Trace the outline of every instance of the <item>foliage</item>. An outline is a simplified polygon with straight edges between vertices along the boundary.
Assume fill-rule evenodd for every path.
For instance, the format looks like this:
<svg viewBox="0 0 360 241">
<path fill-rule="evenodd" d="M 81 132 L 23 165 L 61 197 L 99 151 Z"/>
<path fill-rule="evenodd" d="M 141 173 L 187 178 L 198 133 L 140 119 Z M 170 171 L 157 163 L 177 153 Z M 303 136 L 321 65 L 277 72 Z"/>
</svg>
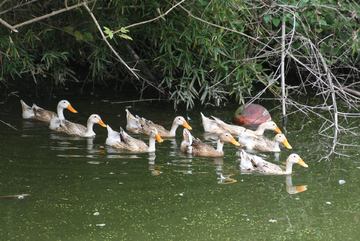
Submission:
<svg viewBox="0 0 360 241">
<path fill-rule="evenodd" d="M 214 0 L 208 1 L 201 0 L 181 1 L 152 0 L 117 0 L 113 1 L 88 1 L 89 7 L 99 23 L 103 32 L 116 51 L 133 68 L 139 68 L 140 82 L 134 77 L 133 85 L 151 85 L 166 90 L 167 97 L 174 101 L 174 107 L 184 102 L 187 108 L 192 108 L 198 99 L 204 104 L 220 105 L 229 98 L 234 98 L 239 102 L 244 102 L 245 97 L 253 94 L 254 84 L 258 82 L 271 89 L 275 94 L 279 94 L 279 68 L 281 53 L 281 25 L 284 20 L 286 29 L 287 71 L 295 70 L 299 75 L 300 79 L 310 73 L 315 77 L 322 74 L 309 70 L 308 65 L 318 61 L 318 54 L 322 55 L 333 74 L 339 74 L 339 80 L 346 82 L 357 77 L 359 65 L 359 34 L 358 27 L 360 8 L 355 1 L 312 0 L 254 1 L 235 0 L 227 1 Z M 1 84 L 8 85 L 13 79 L 22 78 L 25 82 L 30 76 L 35 83 L 44 82 L 66 85 L 67 81 L 80 81 L 105 84 L 110 79 L 128 80 L 132 74 L 116 58 L 104 41 L 94 21 L 83 7 L 79 7 L 18 28 L 19 33 L 14 33 L 2 24 L 0 28 L 0 37 Z M 81 3 L 77 0 L 59 1 L 45 1 L 42 5 L 36 2 L 26 4 L 19 0 L 15 0 L 2 3 L 1 19 L 13 26 L 21 22 Z M 75 77 L 74 63 L 88 70 L 86 76 L 80 80 Z M 147 67 L 155 77 L 151 81 L 143 67 Z"/>
</svg>

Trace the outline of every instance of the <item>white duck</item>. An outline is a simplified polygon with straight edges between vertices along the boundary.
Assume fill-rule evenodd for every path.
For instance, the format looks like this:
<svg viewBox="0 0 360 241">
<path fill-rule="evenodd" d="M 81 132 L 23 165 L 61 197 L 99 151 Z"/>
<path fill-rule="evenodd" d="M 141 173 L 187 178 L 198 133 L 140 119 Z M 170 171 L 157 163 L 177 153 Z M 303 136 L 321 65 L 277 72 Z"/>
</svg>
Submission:
<svg viewBox="0 0 360 241">
<path fill-rule="evenodd" d="M 307 168 L 309 166 L 296 154 L 290 154 L 286 161 L 286 169 L 284 170 L 277 165 L 266 161 L 260 157 L 258 156 L 249 154 L 242 150 L 240 155 L 241 157 L 241 161 L 240 168 L 244 170 L 255 171 L 257 171 L 261 173 L 272 174 L 281 175 L 285 175 L 292 174 L 292 167 L 294 163 L 296 163 L 302 166 Z"/>
<path fill-rule="evenodd" d="M 92 137 L 96 135 L 96 134 L 93 130 L 93 126 L 94 124 L 98 124 L 104 127 L 106 127 L 106 126 L 98 114 L 93 114 L 88 118 L 87 122 L 87 126 L 86 127 L 83 125 L 71 122 L 67 120 L 59 120 L 58 118 L 54 119 L 54 117 L 51 121 L 50 125 L 50 129 L 54 131 L 68 133 L 66 134 L 73 135 L 77 135 L 83 137 Z"/>
<path fill-rule="evenodd" d="M 228 124 L 218 118 L 217 118 L 213 116 L 213 120 L 205 116 L 201 113 L 203 126 L 204 127 L 204 131 L 208 133 L 220 133 L 227 132 L 233 135 L 238 135 L 241 133 L 246 133 L 246 134 L 259 136 L 263 135 L 265 130 L 272 130 L 278 133 L 282 133 L 278 126 L 277 126 L 275 122 L 271 121 L 265 122 L 259 125 L 259 127 L 255 131 L 245 128 L 241 126 Z"/>
<path fill-rule="evenodd" d="M 180 116 L 175 117 L 175 118 L 172 124 L 170 131 L 167 131 L 163 126 L 153 123 L 153 122 L 142 117 L 136 116 L 136 117 L 132 115 L 128 109 L 126 109 L 127 117 L 127 121 L 126 130 L 133 133 L 143 133 L 149 135 L 150 135 L 151 131 L 152 128 L 156 128 L 158 132 L 159 135 L 163 137 L 175 137 L 177 128 L 181 125 L 190 130 L 192 129 L 191 127 L 186 121 L 184 117 Z"/>
<path fill-rule="evenodd" d="M 223 147 L 223 146 L 225 142 L 229 142 L 237 146 L 241 146 L 240 145 L 234 138 L 230 133 L 222 133 L 218 139 L 217 142 L 217 147 L 216 149 L 212 146 L 208 144 L 204 143 L 199 139 L 198 138 L 194 138 L 191 134 L 187 129 L 183 129 L 183 140 L 181 144 L 181 150 L 190 154 L 201 156 L 212 157 L 219 157 L 224 156 Z"/>
<path fill-rule="evenodd" d="M 242 147 L 242 148 L 251 150 L 255 150 L 273 152 L 280 152 L 280 143 L 283 143 L 288 149 L 292 149 L 292 147 L 287 140 L 287 139 L 284 134 L 277 134 L 272 141 L 264 137 L 260 136 L 252 137 L 246 136 L 244 137 L 243 133 L 240 133 L 238 141 Z"/>
<path fill-rule="evenodd" d="M 108 132 L 108 136 L 106 140 L 106 144 L 114 148 L 121 149 L 123 149 L 134 152 L 155 152 L 156 148 L 155 147 L 156 139 L 159 143 L 163 142 L 163 140 L 158 133 L 156 128 L 153 128 L 149 137 L 149 145 L 147 145 L 142 141 L 134 138 L 129 135 L 120 127 L 120 132 L 118 132 L 114 131 L 108 124 L 107 128 Z"/>
<path fill-rule="evenodd" d="M 66 119 L 64 118 L 63 109 L 67 109 L 74 113 L 78 113 L 77 112 L 71 105 L 67 100 L 62 100 L 58 103 L 57 108 L 57 115 L 55 112 L 43 109 L 35 104 L 31 107 L 26 104 L 23 100 L 20 100 L 22 107 L 22 117 L 25 119 L 34 119 L 49 123 L 52 118 L 59 118 Z"/>
</svg>

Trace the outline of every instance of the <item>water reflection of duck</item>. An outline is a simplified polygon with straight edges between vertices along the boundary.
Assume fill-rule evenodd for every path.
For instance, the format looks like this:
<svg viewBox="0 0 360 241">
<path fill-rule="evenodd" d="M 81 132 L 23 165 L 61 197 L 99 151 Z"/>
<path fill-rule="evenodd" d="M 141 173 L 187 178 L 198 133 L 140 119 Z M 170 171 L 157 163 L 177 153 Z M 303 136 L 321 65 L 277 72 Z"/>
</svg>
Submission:
<svg viewBox="0 0 360 241">
<path fill-rule="evenodd" d="M 163 137 L 175 137 L 177 128 L 181 125 L 190 130 L 193 128 L 186 122 L 186 121 L 184 117 L 180 116 L 175 117 L 175 118 L 172 124 L 170 131 L 167 131 L 163 126 L 156 124 L 151 121 L 139 116 L 133 116 L 126 108 L 127 117 L 127 121 L 126 130 L 130 132 L 137 133 L 141 133 L 145 134 L 150 135 L 151 131 L 149 130 L 152 128 L 156 128 L 158 132 L 159 135 Z"/>
<path fill-rule="evenodd" d="M 106 144 L 109 145 L 114 148 L 120 149 L 124 149 L 129 151 L 138 152 L 154 152 L 156 148 L 155 149 L 155 145 L 156 139 L 158 142 L 162 142 L 163 140 L 158 133 L 156 128 L 153 128 L 149 137 L 149 146 L 147 145 L 142 141 L 134 138 L 129 135 L 120 127 L 120 132 L 113 131 L 112 128 L 108 125 L 107 124 L 108 136 L 106 140 Z"/>
<path fill-rule="evenodd" d="M 229 142 L 237 146 L 241 146 L 240 145 L 234 138 L 230 133 L 222 133 L 217 141 L 217 149 L 210 145 L 202 142 L 202 141 L 197 138 L 194 138 L 191 134 L 187 129 L 183 129 L 183 140 L 181 144 L 181 150 L 190 154 L 202 156 L 213 157 L 217 157 L 224 156 L 223 147 L 223 146 L 225 142 Z"/>
<path fill-rule="evenodd" d="M 295 186 L 293 186 L 292 181 L 292 176 L 290 175 L 286 175 L 286 189 L 289 194 L 296 194 L 300 192 L 306 191 L 307 189 L 307 185 Z"/>
<path fill-rule="evenodd" d="M 263 135 L 265 130 L 272 130 L 278 133 L 282 133 L 278 126 L 277 126 L 275 122 L 271 121 L 265 122 L 259 125 L 259 127 L 255 131 L 247 129 L 241 126 L 233 125 L 228 124 L 218 118 L 217 118 L 213 116 L 213 120 L 205 116 L 201 113 L 203 126 L 204 127 L 204 131 L 210 133 L 218 133 L 229 132 L 229 133 L 234 135 L 238 135 L 241 133 L 252 135 L 257 135 L 255 136 Z"/>
<path fill-rule="evenodd" d="M 292 149 L 291 145 L 288 143 L 287 139 L 284 134 L 277 134 L 274 138 L 273 140 L 268 139 L 264 137 L 259 136 L 257 137 L 253 137 L 245 136 L 240 133 L 238 141 L 242 147 L 243 148 L 253 150 L 265 151 L 274 152 L 280 152 L 280 143 L 283 143 L 288 149 Z"/>
<path fill-rule="evenodd" d="M 86 127 L 83 125 L 71 122 L 67 120 L 62 120 L 59 118 L 55 118 L 51 119 L 49 128 L 54 131 L 68 133 L 66 134 L 73 135 L 77 135 L 83 137 L 91 137 L 96 135 L 96 134 L 93 130 L 93 126 L 94 124 L 98 124 L 104 127 L 106 127 L 106 126 L 98 114 L 93 114 L 88 118 L 87 122 L 87 126 Z"/>
<path fill-rule="evenodd" d="M 255 171 L 257 171 L 263 173 L 281 175 L 287 174 L 291 174 L 292 172 L 292 167 L 294 163 L 296 163 L 304 167 L 308 167 L 308 165 L 296 154 L 290 154 L 286 161 L 286 170 L 281 169 L 278 165 L 265 161 L 265 160 L 258 156 L 249 154 L 242 150 L 240 155 L 241 157 L 241 161 L 240 168 L 244 170 Z"/>
<path fill-rule="evenodd" d="M 218 177 L 218 184 L 228 184 L 235 183 L 238 181 L 230 177 L 234 175 L 235 174 L 228 174 L 224 175 L 223 173 L 216 173 L 221 176 Z"/>
<path fill-rule="evenodd" d="M 74 113 L 78 113 L 77 112 L 71 105 L 67 100 L 62 100 L 58 103 L 57 108 L 57 115 L 55 112 L 43 109 L 35 104 L 31 107 L 26 104 L 23 100 L 20 100 L 22 107 L 22 117 L 25 119 L 34 119 L 49 123 L 52 118 L 56 118 L 65 119 L 63 112 L 64 109 L 67 109 Z"/>
</svg>

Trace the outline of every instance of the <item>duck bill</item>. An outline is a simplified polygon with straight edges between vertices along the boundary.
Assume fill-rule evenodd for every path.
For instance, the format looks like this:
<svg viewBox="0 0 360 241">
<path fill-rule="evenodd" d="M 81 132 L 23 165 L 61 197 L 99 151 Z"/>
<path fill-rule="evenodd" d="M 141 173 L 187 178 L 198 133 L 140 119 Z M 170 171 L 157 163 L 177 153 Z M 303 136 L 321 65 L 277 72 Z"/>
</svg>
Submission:
<svg viewBox="0 0 360 241">
<path fill-rule="evenodd" d="M 277 125 L 274 131 L 278 133 L 278 134 L 282 134 L 282 133 L 278 126 Z"/>
<path fill-rule="evenodd" d="M 306 168 L 309 166 L 300 158 L 300 159 L 297 163 L 302 166 Z"/>
<path fill-rule="evenodd" d="M 159 134 L 155 134 L 155 135 L 156 140 L 160 143 L 164 141 L 163 140 L 160 136 Z"/>
<path fill-rule="evenodd" d="M 77 112 L 69 103 L 69 107 L 68 105 L 67 109 L 74 113 L 78 113 Z"/>
<path fill-rule="evenodd" d="M 288 142 L 286 138 L 282 143 L 289 149 L 292 149 L 292 147 Z"/>
<path fill-rule="evenodd" d="M 240 144 L 233 138 L 235 137 L 232 137 L 229 142 L 235 145 L 236 146 L 240 146 Z"/>
<path fill-rule="evenodd" d="M 189 130 L 192 130 L 192 128 L 185 120 L 182 125 L 183 126 Z"/>
<path fill-rule="evenodd" d="M 98 123 L 100 125 L 103 127 L 107 127 L 106 123 L 105 125 L 104 122 L 100 119 Z"/>
<path fill-rule="evenodd" d="M 302 186 L 297 186 L 296 188 L 298 193 L 301 192 L 308 190 L 307 189 L 307 185 L 300 185 Z"/>
</svg>

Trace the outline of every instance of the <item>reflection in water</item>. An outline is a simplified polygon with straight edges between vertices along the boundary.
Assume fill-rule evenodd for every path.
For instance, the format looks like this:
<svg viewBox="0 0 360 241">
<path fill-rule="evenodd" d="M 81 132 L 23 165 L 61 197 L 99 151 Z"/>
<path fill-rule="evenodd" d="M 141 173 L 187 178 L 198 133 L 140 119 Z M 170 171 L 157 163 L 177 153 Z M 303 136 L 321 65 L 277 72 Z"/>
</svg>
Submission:
<svg viewBox="0 0 360 241">
<path fill-rule="evenodd" d="M 223 171 L 223 167 L 224 161 L 222 157 L 218 158 L 215 158 L 214 161 L 215 166 L 216 174 L 219 175 L 217 184 L 229 184 L 237 182 L 238 181 L 230 177 L 234 175 L 235 174 L 224 174 Z"/>
<path fill-rule="evenodd" d="M 234 175 L 235 174 L 230 174 L 224 175 L 221 173 L 216 173 L 220 175 L 220 177 L 218 177 L 218 184 L 229 184 L 237 182 L 238 181 L 230 177 Z"/>
<path fill-rule="evenodd" d="M 290 175 L 286 175 L 286 189 L 289 194 L 296 194 L 307 190 L 307 185 L 295 186 L 293 186 L 292 181 L 292 176 Z"/>
<path fill-rule="evenodd" d="M 82 140 L 85 138 L 83 137 L 68 135 L 64 135 L 60 133 L 52 132 L 50 132 L 50 139 L 55 140 Z"/>
<path fill-rule="evenodd" d="M 91 164 L 96 165 L 104 163 L 105 162 L 97 161 L 87 161 L 88 164 Z"/>
<path fill-rule="evenodd" d="M 178 145 L 175 139 L 173 138 L 171 139 L 166 139 L 169 140 L 171 144 L 170 145 L 171 151 L 170 149 L 169 156 L 172 156 L 177 157 L 179 154 L 179 150 Z"/>
<path fill-rule="evenodd" d="M 152 175 L 154 176 L 158 176 L 158 175 L 162 174 L 161 169 L 160 171 L 161 167 L 160 166 L 156 166 L 155 163 L 156 156 L 155 152 L 150 152 L 149 155 L 149 159 L 148 157 L 149 163 L 148 161 L 149 165 L 149 170 L 150 170 Z"/>
<path fill-rule="evenodd" d="M 216 166 L 215 168 L 217 172 L 222 172 L 223 168 L 223 166 L 224 162 L 222 157 L 217 157 L 219 158 L 214 158 L 214 163 Z"/>
<path fill-rule="evenodd" d="M 85 138 L 87 139 L 87 150 L 90 152 L 94 151 L 93 150 L 93 141 L 95 137 L 89 137 Z"/>
<path fill-rule="evenodd" d="M 117 158 L 124 159 L 133 159 L 142 158 L 136 155 L 108 155 L 105 157 L 112 159 L 119 159 Z"/>
<path fill-rule="evenodd" d="M 192 166 L 192 159 L 188 158 L 189 159 L 172 160 L 172 162 L 171 164 L 177 168 L 172 171 L 174 172 L 179 172 L 185 174 L 193 174 L 192 170 L 190 169 Z M 183 168 L 185 169 L 182 169 Z"/>
<path fill-rule="evenodd" d="M 155 164 L 155 160 L 156 156 L 155 152 L 149 152 L 149 156 L 148 160 L 149 158 L 149 163 Z"/>
</svg>

